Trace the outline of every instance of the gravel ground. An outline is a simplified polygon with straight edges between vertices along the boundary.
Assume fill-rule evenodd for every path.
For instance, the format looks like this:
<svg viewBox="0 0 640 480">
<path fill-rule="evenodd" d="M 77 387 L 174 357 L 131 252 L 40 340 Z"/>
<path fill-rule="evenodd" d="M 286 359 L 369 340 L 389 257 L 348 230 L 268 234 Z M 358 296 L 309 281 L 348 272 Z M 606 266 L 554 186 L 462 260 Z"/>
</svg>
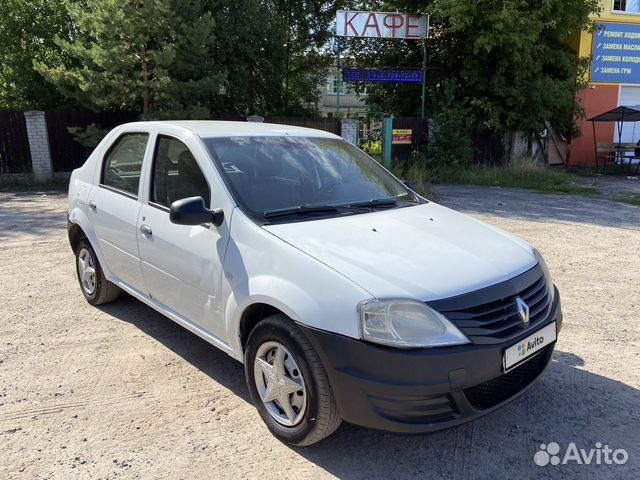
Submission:
<svg viewBox="0 0 640 480">
<path fill-rule="evenodd" d="M 625 176 L 601 175 L 594 177 L 583 177 L 582 180 L 585 184 L 594 186 L 599 190 L 601 197 L 612 199 L 618 199 L 640 197 L 640 177 L 632 175 Z"/>
<path fill-rule="evenodd" d="M 562 295 L 565 321 L 553 362 L 538 384 L 519 400 L 475 422 L 429 436 L 395 436 L 344 424 L 332 438 L 308 449 L 291 449 L 271 437 L 249 402 L 241 365 L 127 295 L 113 304 L 94 309 L 83 300 L 75 277 L 73 257 L 66 240 L 64 193 L 0 193 L 0 478 L 353 478 L 374 479 L 413 478 L 640 478 L 640 327 L 637 314 L 640 301 L 640 208 L 604 200 L 563 196 L 546 196 L 510 189 L 436 186 L 442 204 L 457 208 L 518 235 L 538 246 L 545 256 Z M 556 441 L 564 449 L 570 441 L 584 449 L 596 448 L 596 442 L 628 451 L 627 465 L 566 465 L 538 467 L 532 460 L 540 445 Z"/>
</svg>

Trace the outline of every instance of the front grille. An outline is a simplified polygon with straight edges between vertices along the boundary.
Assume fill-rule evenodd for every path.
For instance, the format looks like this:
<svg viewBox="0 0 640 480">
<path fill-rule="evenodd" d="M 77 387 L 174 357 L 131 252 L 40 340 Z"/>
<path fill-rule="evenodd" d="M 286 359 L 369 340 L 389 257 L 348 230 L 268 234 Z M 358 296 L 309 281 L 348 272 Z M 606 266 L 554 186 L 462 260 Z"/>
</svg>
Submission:
<svg viewBox="0 0 640 480">
<path fill-rule="evenodd" d="M 448 318 L 469 338 L 476 344 L 493 344 L 511 340 L 521 335 L 525 330 L 536 326 L 543 321 L 549 311 L 549 289 L 553 285 L 547 285 L 546 279 L 540 267 L 536 267 L 509 281 L 490 287 L 449 299 L 430 302 L 430 305 Z M 516 301 L 518 296 L 529 306 L 530 322 L 525 325 L 517 310 Z"/>
<path fill-rule="evenodd" d="M 369 400 L 373 408 L 380 415 L 388 419 L 396 422 L 411 423 L 437 423 L 449 421 L 456 419 L 457 415 L 451 402 L 447 395 L 395 395 L 391 397 L 376 395 L 370 395 Z"/>
<path fill-rule="evenodd" d="M 545 360 L 547 356 L 547 352 L 549 347 L 546 348 L 537 353 L 526 362 L 505 374 L 472 387 L 464 389 L 463 391 L 467 399 L 472 406 L 477 409 L 483 409 L 490 408 L 508 399 L 527 386 L 541 373 L 545 366 Z"/>
</svg>

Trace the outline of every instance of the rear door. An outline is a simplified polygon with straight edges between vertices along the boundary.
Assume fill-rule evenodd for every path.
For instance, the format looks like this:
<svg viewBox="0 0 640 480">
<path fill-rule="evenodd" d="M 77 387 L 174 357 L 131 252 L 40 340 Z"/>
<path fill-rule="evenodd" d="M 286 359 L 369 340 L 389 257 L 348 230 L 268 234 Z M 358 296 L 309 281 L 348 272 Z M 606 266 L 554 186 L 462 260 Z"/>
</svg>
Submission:
<svg viewBox="0 0 640 480">
<path fill-rule="evenodd" d="M 146 295 L 146 289 L 140 265 L 138 245 L 137 222 L 141 204 L 140 199 L 140 183 L 142 168 L 149 141 L 149 132 L 125 132 L 117 137 L 103 157 L 98 185 L 91 189 L 88 199 L 88 215 L 97 235 L 107 268 L 116 279 Z"/>
<path fill-rule="evenodd" d="M 149 171 L 148 193 L 140 211 L 138 225 L 139 245 L 143 272 L 147 288 L 152 298 L 185 319 L 224 341 L 226 337 L 219 295 L 223 272 L 222 264 L 228 239 L 227 221 L 217 228 L 213 224 L 193 226 L 174 225 L 169 219 L 169 207 L 173 201 L 200 195 L 210 209 L 222 207 L 220 200 L 222 193 L 217 179 L 206 178 L 202 167 L 214 168 L 209 158 L 197 158 L 184 141 L 173 136 L 160 134 L 156 137 L 152 162 Z"/>
</svg>

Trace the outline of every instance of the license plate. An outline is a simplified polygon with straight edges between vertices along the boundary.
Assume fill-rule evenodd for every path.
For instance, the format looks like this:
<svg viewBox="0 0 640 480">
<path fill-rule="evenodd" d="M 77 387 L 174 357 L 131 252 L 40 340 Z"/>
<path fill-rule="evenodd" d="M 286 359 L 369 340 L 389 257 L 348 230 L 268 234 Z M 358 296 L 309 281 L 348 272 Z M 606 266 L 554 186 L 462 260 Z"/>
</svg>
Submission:
<svg viewBox="0 0 640 480">
<path fill-rule="evenodd" d="M 556 325 L 555 321 L 508 348 L 504 351 L 503 360 L 504 371 L 506 372 L 514 368 L 529 359 L 534 354 L 550 344 L 556 341 L 557 338 Z"/>
</svg>

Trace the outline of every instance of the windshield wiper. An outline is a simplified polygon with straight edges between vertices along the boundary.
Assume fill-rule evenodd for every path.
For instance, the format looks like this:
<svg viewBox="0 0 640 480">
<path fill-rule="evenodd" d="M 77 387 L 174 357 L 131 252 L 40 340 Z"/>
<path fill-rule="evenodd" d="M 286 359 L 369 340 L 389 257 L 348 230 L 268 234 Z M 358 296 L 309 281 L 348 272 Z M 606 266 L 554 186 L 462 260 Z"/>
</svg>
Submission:
<svg viewBox="0 0 640 480">
<path fill-rule="evenodd" d="M 367 201 L 333 205 L 302 205 L 294 207 L 265 211 L 263 215 L 268 218 L 273 217 L 300 214 L 349 211 L 360 212 L 370 212 L 379 207 L 389 207 L 398 206 L 399 203 L 406 204 L 406 203 L 415 204 L 415 202 L 399 202 L 393 198 L 381 198 Z"/>
<path fill-rule="evenodd" d="M 359 206 L 361 205 L 302 205 L 294 207 L 279 209 L 265 211 L 263 215 L 268 218 L 282 216 L 298 214 L 317 213 L 328 212 L 326 213 L 345 211 L 343 210 L 354 211 L 367 211 L 370 209 L 365 205 Z"/>
<path fill-rule="evenodd" d="M 373 199 L 368 201 L 351 203 L 344 205 L 345 207 L 368 208 L 395 206 L 399 203 L 395 198 L 381 198 L 379 199 Z"/>
<path fill-rule="evenodd" d="M 398 207 L 416 205 L 422 203 L 416 199 L 408 200 L 399 200 L 395 198 L 382 198 L 380 199 L 375 199 L 365 202 L 352 203 L 348 206 L 357 207 L 370 207 L 368 208 L 385 207 L 394 206 Z"/>
</svg>

